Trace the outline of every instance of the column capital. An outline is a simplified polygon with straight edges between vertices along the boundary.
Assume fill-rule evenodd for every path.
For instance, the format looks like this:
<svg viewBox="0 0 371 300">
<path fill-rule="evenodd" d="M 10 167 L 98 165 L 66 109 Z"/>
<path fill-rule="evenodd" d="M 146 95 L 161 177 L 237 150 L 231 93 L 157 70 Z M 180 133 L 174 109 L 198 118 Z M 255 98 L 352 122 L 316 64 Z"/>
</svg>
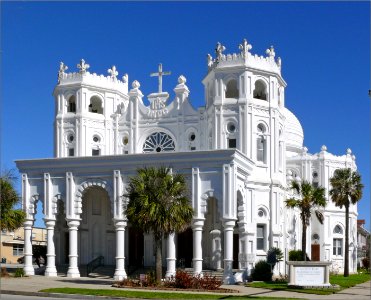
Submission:
<svg viewBox="0 0 371 300">
<path fill-rule="evenodd" d="M 31 227 L 32 229 L 34 222 L 34 220 L 32 219 L 25 219 L 24 224 L 23 222 L 24 228 L 29 228 Z"/>
<path fill-rule="evenodd" d="M 80 224 L 81 219 L 77 218 L 79 219 L 66 218 L 67 224 L 70 229 L 75 228 L 77 228 Z"/>
<path fill-rule="evenodd" d="M 114 218 L 113 221 L 114 221 L 114 225 L 116 229 L 125 229 L 125 228 L 127 225 L 127 220 L 125 219 L 118 219 Z"/>
<path fill-rule="evenodd" d="M 43 219 L 47 228 L 54 228 L 55 226 L 56 221 L 55 219 L 45 218 Z"/>
<path fill-rule="evenodd" d="M 234 228 L 236 223 L 236 219 L 223 219 L 222 222 L 224 228 L 227 229 Z"/>
<path fill-rule="evenodd" d="M 204 225 L 205 218 L 194 218 L 192 221 L 192 226 L 191 224 L 192 229 L 202 229 Z"/>
</svg>

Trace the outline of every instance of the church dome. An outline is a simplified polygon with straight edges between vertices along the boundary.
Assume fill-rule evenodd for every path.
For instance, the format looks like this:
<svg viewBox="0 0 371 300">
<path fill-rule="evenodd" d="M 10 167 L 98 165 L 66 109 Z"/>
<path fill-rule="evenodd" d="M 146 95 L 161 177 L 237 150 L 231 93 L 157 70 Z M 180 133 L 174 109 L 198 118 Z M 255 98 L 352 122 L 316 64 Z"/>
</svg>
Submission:
<svg viewBox="0 0 371 300">
<path fill-rule="evenodd" d="M 286 149 L 289 151 L 297 152 L 301 152 L 302 151 L 304 136 L 303 129 L 299 121 L 295 115 L 289 110 L 287 108 L 283 108 L 283 112 L 286 119 L 285 126 L 285 133 Z"/>
</svg>

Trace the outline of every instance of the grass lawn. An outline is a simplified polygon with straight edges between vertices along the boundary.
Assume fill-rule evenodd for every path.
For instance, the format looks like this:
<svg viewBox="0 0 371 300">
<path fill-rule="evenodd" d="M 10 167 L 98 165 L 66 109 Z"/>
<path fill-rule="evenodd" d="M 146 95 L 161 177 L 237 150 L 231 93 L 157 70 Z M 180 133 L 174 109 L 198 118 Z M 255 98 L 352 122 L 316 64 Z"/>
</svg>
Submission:
<svg viewBox="0 0 371 300">
<path fill-rule="evenodd" d="M 39 292 L 55 293 L 74 294 L 100 296 L 119 297 L 132 298 L 159 299 L 260 299 L 258 300 L 267 299 L 290 299 L 288 298 L 282 298 L 242 296 L 231 296 L 228 294 L 222 294 L 218 295 L 212 294 L 207 294 L 197 293 L 193 294 L 184 292 L 184 293 L 163 292 L 153 291 L 128 291 L 120 289 L 116 290 L 100 289 L 93 289 L 71 288 L 53 288 L 49 289 L 42 290 Z M 297 299 L 295 298 L 289 298 L 292 299 Z"/>
<path fill-rule="evenodd" d="M 342 276 L 344 275 L 330 275 L 330 283 L 335 284 L 340 286 L 340 289 L 300 289 L 288 288 L 287 283 L 269 282 L 253 282 L 248 284 L 249 287 L 264 288 L 274 290 L 279 290 L 292 291 L 296 292 L 313 294 L 326 295 L 332 294 L 346 288 L 352 287 L 358 284 L 371 280 L 371 275 L 363 273 L 364 274 L 352 274 L 347 277 Z"/>
</svg>

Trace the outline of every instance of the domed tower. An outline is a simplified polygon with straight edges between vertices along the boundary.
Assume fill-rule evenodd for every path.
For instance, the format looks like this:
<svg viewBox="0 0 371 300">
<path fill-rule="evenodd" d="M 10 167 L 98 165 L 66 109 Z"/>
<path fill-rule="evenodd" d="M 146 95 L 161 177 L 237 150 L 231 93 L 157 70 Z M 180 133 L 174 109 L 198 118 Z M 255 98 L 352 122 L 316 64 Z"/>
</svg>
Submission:
<svg viewBox="0 0 371 300">
<path fill-rule="evenodd" d="M 270 173 L 283 173 L 284 159 L 284 116 L 283 112 L 284 104 L 284 92 L 286 84 L 281 75 L 281 58 L 275 59 L 275 52 L 273 46 L 266 50 L 266 56 L 254 55 L 250 53 L 252 47 L 245 38 L 239 46 L 240 53 L 226 54 L 222 53 L 227 49 L 218 42 L 215 51 L 216 55 L 215 59 L 208 53 L 208 73 L 203 81 L 205 89 L 206 106 L 208 125 L 209 149 L 215 149 L 236 148 L 242 152 L 249 158 L 254 161 L 264 176 Z"/>
<path fill-rule="evenodd" d="M 115 66 L 108 70 L 109 76 L 98 75 L 94 73 L 92 74 L 87 71 L 90 66 L 82 59 L 77 66 L 79 72 L 65 73 L 68 67 L 61 61 L 58 77 L 58 83 L 54 90 L 53 94 L 55 98 L 55 140 L 54 147 L 55 157 L 90 156 L 115 154 L 116 136 L 115 117 L 128 102 L 128 76 L 125 74 L 120 82 L 117 78 L 118 73 Z"/>
</svg>

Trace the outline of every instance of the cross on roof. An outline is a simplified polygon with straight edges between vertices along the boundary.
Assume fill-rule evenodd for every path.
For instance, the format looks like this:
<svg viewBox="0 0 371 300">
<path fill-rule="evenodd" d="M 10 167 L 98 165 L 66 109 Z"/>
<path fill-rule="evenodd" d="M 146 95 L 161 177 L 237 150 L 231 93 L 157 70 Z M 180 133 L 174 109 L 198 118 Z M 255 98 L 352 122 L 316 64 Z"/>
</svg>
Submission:
<svg viewBox="0 0 371 300">
<path fill-rule="evenodd" d="M 170 75 L 172 73 L 170 72 L 163 72 L 162 69 L 162 65 L 160 62 L 158 72 L 155 73 L 151 73 L 150 75 L 151 77 L 158 76 L 159 80 L 158 89 L 158 93 L 162 93 L 162 76 L 166 75 Z"/>
</svg>

